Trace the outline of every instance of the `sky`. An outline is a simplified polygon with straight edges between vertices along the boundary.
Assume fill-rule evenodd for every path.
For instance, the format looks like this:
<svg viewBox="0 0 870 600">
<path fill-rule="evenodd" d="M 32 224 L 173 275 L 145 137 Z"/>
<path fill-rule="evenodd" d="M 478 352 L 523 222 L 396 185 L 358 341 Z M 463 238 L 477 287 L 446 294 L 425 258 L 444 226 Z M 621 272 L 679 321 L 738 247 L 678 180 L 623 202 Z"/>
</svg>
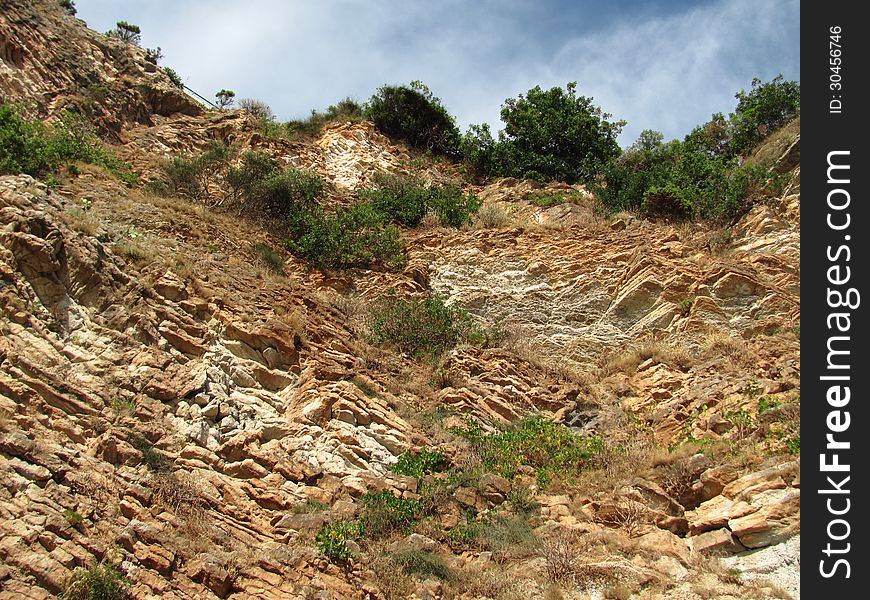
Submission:
<svg viewBox="0 0 870 600">
<path fill-rule="evenodd" d="M 469 124 L 488 122 L 495 132 L 501 128 L 499 114 L 502 103 L 538 85 L 545 89 L 577 81 L 577 91 L 617 119 L 628 121 L 618 141 L 626 147 L 645 129 L 660 130 L 667 139 L 680 138 L 718 112 L 729 113 L 736 105 L 735 92 L 750 89 L 753 77 L 768 81 L 780 73 L 788 80 L 800 80 L 800 0 L 573 0 L 76 0 L 78 15 L 97 31 L 106 31 L 122 20 L 141 26 L 143 47 L 163 49 L 161 65 L 175 69 L 188 86 L 209 99 L 222 87 L 236 91 L 236 98 L 254 98 L 268 103 L 280 120 L 303 117 L 347 97 L 365 102 L 381 85 L 423 80 L 442 101 L 464 132 Z"/>
</svg>

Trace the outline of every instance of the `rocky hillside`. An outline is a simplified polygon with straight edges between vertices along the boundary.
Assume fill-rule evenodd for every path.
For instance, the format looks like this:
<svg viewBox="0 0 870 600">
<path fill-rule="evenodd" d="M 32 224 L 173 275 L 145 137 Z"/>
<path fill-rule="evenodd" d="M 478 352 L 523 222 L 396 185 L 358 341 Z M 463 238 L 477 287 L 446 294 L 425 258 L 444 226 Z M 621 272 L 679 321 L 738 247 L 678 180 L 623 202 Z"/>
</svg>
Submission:
<svg viewBox="0 0 870 600">
<path fill-rule="evenodd" d="M 626 215 L 603 216 L 583 188 L 499 178 L 482 186 L 464 183 L 452 165 L 427 159 L 383 136 L 368 122 L 336 122 L 311 139 L 270 138 L 242 111 L 207 112 L 172 85 L 138 48 L 91 31 L 51 1 L 5 1 L 0 16 L 0 93 L 5 101 L 24 103 L 33 117 L 49 118 L 70 107 L 88 117 L 145 182 L 157 178 L 167 157 L 202 152 L 214 141 L 267 153 L 281 163 L 314 171 L 327 182 L 329 202 L 341 206 L 380 171 L 417 174 L 428 182 L 458 182 L 484 201 L 473 226 L 455 229 L 432 223 L 401 231 L 408 244 L 408 265 L 401 271 L 320 271 L 285 251 L 274 227 L 207 202 L 198 203 L 126 185 L 97 167 L 80 163 L 60 173 L 53 188 L 26 175 L 0 176 L 0 598 L 86 597 L 88 581 L 116 581 L 130 598 L 492 598 L 496 599 L 799 598 L 799 324 L 799 122 L 777 133 L 757 152 L 773 156 L 790 180 L 781 197 L 763 199 L 733 227 L 723 229 L 700 223 L 676 225 Z M 384 299 L 434 297 L 469 314 L 486 339 L 456 345 L 432 361 L 375 342 L 371 328 Z"/>
</svg>

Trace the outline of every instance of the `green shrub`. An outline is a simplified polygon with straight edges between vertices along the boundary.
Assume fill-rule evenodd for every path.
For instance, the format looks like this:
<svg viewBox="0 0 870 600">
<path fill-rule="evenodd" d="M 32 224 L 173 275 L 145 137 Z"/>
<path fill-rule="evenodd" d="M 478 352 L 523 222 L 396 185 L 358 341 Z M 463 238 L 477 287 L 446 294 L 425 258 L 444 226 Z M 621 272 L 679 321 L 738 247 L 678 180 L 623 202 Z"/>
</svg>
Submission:
<svg viewBox="0 0 870 600">
<path fill-rule="evenodd" d="M 522 177 L 546 181 L 591 182 L 605 164 L 619 154 L 619 146 L 616 140 L 625 122 L 609 122 L 610 116 L 592 103 L 592 99 L 576 95 L 576 82 L 566 84 L 566 88 L 554 87 L 546 91 L 537 86 L 519 97 L 506 99 L 501 111 L 501 119 L 505 126 L 496 142 L 487 126 L 472 127 L 463 139 L 462 148 L 467 162 L 474 171 L 482 175 Z"/>
<path fill-rule="evenodd" d="M 168 473 L 171 469 L 172 465 L 172 461 L 161 452 L 154 448 L 154 445 L 143 436 L 136 436 L 132 441 L 133 446 L 142 453 L 142 458 L 149 470 L 156 473 Z"/>
<path fill-rule="evenodd" d="M 163 59 L 164 56 L 160 47 L 152 49 L 150 48 L 146 49 L 145 58 L 146 61 L 151 63 L 157 65 L 159 61 Z"/>
<path fill-rule="evenodd" d="M 242 210 L 249 213 L 263 215 L 273 218 L 286 219 L 293 213 L 313 204 L 325 191 L 325 182 L 316 174 L 306 170 L 289 167 L 282 171 L 277 171 L 254 178 L 242 191 L 243 203 Z M 257 153 L 248 153 L 248 157 Z"/>
<path fill-rule="evenodd" d="M 483 432 L 479 426 L 471 425 L 457 432 L 468 439 L 479 456 L 485 469 L 509 479 L 515 476 L 520 466 L 527 465 L 537 470 L 539 484 L 547 484 L 554 476 L 568 478 L 578 473 L 587 462 L 601 452 L 602 444 L 600 437 L 587 438 L 574 433 L 563 425 L 554 423 L 536 415 L 518 422 L 503 431 L 489 434 Z"/>
<path fill-rule="evenodd" d="M 378 89 L 377 93 L 371 97 L 364 110 L 366 117 L 372 120 L 378 128 L 388 136 L 404 141 L 412 147 L 450 156 L 458 155 L 459 149 L 460 135 L 454 119 L 426 85 L 419 81 L 414 81 L 408 86 L 386 85 Z"/>
<path fill-rule="evenodd" d="M 361 496 L 359 501 L 362 508 L 359 518 L 360 524 L 366 535 L 375 538 L 381 538 L 395 532 L 409 532 L 421 516 L 422 506 L 419 501 L 411 499 L 405 499 L 394 496 L 388 489 L 374 493 L 367 493 Z"/>
<path fill-rule="evenodd" d="M 165 74 L 174 85 L 179 88 L 183 88 L 184 86 L 183 82 L 180 75 L 173 69 L 164 66 L 163 71 Z"/>
<path fill-rule="evenodd" d="M 198 156 L 176 156 L 163 163 L 162 168 L 167 178 L 170 191 L 176 195 L 202 201 L 212 194 L 214 187 L 219 183 L 218 176 L 232 157 L 233 151 L 229 146 L 216 142 L 212 142 L 204 153 Z"/>
<path fill-rule="evenodd" d="M 74 528 L 79 529 L 82 525 L 84 521 L 83 517 L 76 511 L 71 509 L 67 509 L 63 511 L 63 516 L 67 523 Z"/>
<path fill-rule="evenodd" d="M 37 177 L 46 177 L 53 174 L 61 165 L 79 161 L 99 166 L 128 184 L 133 186 L 137 181 L 137 177 L 129 165 L 118 159 L 105 148 L 93 132 L 89 124 L 78 115 L 68 112 L 62 113 L 57 122 L 47 125 L 39 121 L 28 121 L 23 117 L 19 108 L 9 104 L 0 104 L 0 174 L 13 174 L 24 173 Z"/>
<path fill-rule="evenodd" d="M 409 551 L 399 552 L 391 556 L 392 561 L 404 572 L 409 575 L 416 575 L 425 579 L 431 576 L 441 580 L 451 580 L 455 578 L 455 574 L 446 563 L 444 559 L 438 555 L 431 552 L 419 550 L 407 550 Z"/>
<path fill-rule="evenodd" d="M 215 94 L 215 98 L 219 109 L 222 110 L 229 107 L 234 103 L 235 93 L 234 91 L 226 89 L 221 89 Z"/>
<path fill-rule="evenodd" d="M 384 223 L 382 215 L 368 204 L 360 202 L 348 207 L 340 207 L 328 214 L 320 205 L 313 204 L 299 207 L 288 216 L 290 238 L 284 244 L 295 254 L 322 268 L 364 268 L 379 267 L 391 270 L 401 269 L 406 263 L 406 245 L 397 228 Z"/>
<path fill-rule="evenodd" d="M 62 597 L 66 600 L 121 600 L 127 597 L 128 584 L 123 575 L 113 566 L 103 563 L 98 563 L 86 569 L 80 567 L 75 570 L 66 585 Z"/>
<path fill-rule="evenodd" d="M 443 453 L 437 450 L 432 451 L 427 449 L 424 449 L 416 453 L 407 452 L 401 455 L 396 464 L 392 466 L 391 470 L 400 475 L 412 476 L 418 479 L 429 473 L 440 471 L 449 463 Z"/>
<path fill-rule="evenodd" d="M 316 545 L 320 553 L 331 560 L 337 562 L 344 562 L 351 557 L 351 551 L 348 545 L 348 541 L 354 540 L 362 534 L 362 530 L 359 524 L 355 522 L 344 520 L 339 520 L 328 524 L 324 525 L 316 535 L 315 540 Z"/>
<path fill-rule="evenodd" d="M 463 311 L 449 307 L 439 297 L 431 297 L 420 300 L 398 298 L 394 295 L 383 298 L 374 311 L 371 325 L 374 343 L 390 345 L 416 358 L 425 358 L 434 359 L 464 340 L 475 340 L 477 331 L 471 317 Z"/>
<path fill-rule="evenodd" d="M 750 150 L 765 137 L 800 113 L 800 85 L 794 81 L 784 81 L 781 74 L 766 84 L 754 77 L 750 92 L 742 90 L 735 95 L 738 105 L 729 119 L 731 132 L 731 153 L 740 154 Z"/>
<path fill-rule="evenodd" d="M 77 12 L 77 7 L 76 9 L 74 0 L 59 0 L 58 4 L 71 16 L 75 16 Z"/>
<path fill-rule="evenodd" d="M 417 177 L 402 175 L 392 175 L 380 173 L 375 176 L 376 187 L 358 192 L 359 197 L 384 214 L 385 218 L 406 226 L 416 227 L 429 212 L 435 214 L 445 226 L 459 227 L 470 223 L 473 215 L 478 211 L 482 203 L 474 194 L 465 194 L 458 185 L 434 185 L 427 188 Z"/>
</svg>

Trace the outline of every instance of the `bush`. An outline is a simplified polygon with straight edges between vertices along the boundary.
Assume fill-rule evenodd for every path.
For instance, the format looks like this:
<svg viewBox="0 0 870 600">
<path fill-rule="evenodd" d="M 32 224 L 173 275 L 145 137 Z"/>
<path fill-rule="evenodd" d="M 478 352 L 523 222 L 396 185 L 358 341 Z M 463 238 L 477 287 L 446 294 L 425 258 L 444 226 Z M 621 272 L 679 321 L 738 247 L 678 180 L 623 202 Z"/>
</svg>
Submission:
<svg viewBox="0 0 870 600">
<path fill-rule="evenodd" d="M 468 439 L 479 456 L 485 468 L 505 478 L 514 478 L 520 466 L 527 465 L 537 469 L 539 485 L 547 485 L 553 476 L 569 477 L 578 473 L 586 463 L 600 452 L 602 443 L 599 437 L 586 438 L 574 433 L 566 427 L 537 416 L 525 419 L 500 432 L 489 434 L 484 433 L 479 426 L 473 425 L 457 432 Z"/>
<path fill-rule="evenodd" d="M 421 516 L 422 506 L 419 501 L 411 499 L 405 499 L 394 496 L 388 489 L 379 492 L 363 494 L 360 498 L 362 509 L 359 519 L 362 529 L 366 535 L 375 538 L 381 538 L 395 532 L 401 532 L 408 533 Z"/>
<path fill-rule="evenodd" d="M 60 7 L 64 9 L 70 16 L 74 16 L 77 14 L 77 10 L 74 0 L 59 0 Z"/>
<path fill-rule="evenodd" d="M 366 105 L 364 111 L 367 118 L 371 119 L 382 132 L 391 137 L 404 141 L 412 147 L 450 156 L 457 156 L 459 152 L 460 135 L 454 119 L 426 85 L 419 81 L 414 81 L 408 86 L 382 86 Z"/>
<path fill-rule="evenodd" d="M 153 49 L 146 49 L 145 58 L 146 61 L 156 65 L 164 56 L 160 47 Z"/>
<path fill-rule="evenodd" d="M 300 207 L 288 216 L 290 237 L 284 242 L 291 252 L 322 268 L 361 268 L 380 267 L 390 270 L 400 270 L 406 263 L 406 245 L 397 228 L 384 223 L 382 215 L 366 203 L 357 203 L 348 207 L 340 207 L 328 214 L 321 206 L 314 204 Z"/>
<path fill-rule="evenodd" d="M 735 95 L 739 103 L 730 118 L 731 136 L 731 153 L 740 154 L 750 150 L 765 137 L 800 113 L 800 85 L 794 81 L 784 81 L 781 74 L 766 84 L 754 77 L 750 92 L 742 90 Z"/>
<path fill-rule="evenodd" d="M 362 532 L 360 525 L 355 522 L 344 520 L 339 520 L 328 524 L 324 525 L 316 535 L 315 540 L 316 545 L 320 553 L 324 556 L 335 562 L 344 562 L 351 557 L 351 551 L 348 545 L 348 541 L 354 540 L 360 536 Z"/>
<path fill-rule="evenodd" d="M 416 358 L 436 359 L 447 350 L 464 340 L 475 339 L 477 331 L 470 316 L 462 310 L 450 308 L 439 297 L 431 297 L 420 300 L 406 300 L 391 295 L 380 302 L 374 313 L 371 324 L 374 343 L 388 344 Z"/>
<path fill-rule="evenodd" d="M 183 88 L 184 86 L 183 82 L 179 74 L 175 70 L 168 67 L 164 67 L 163 70 L 165 74 L 174 85 L 179 88 Z"/>
<path fill-rule="evenodd" d="M 180 156 L 172 157 L 161 166 L 167 178 L 170 189 L 174 194 L 196 200 L 204 200 L 212 193 L 212 189 L 217 183 L 217 176 L 229 161 L 232 156 L 233 152 L 228 146 L 213 141 L 208 149 L 200 156 Z"/>
<path fill-rule="evenodd" d="M 289 167 L 283 171 L 273 173 L 261 179 L 253 181 L 247 192 L 243 209 L 249 212 L 264 214 L 269 217 L 285 219 L 301 207 L 307 206 L 315 202 L 322 194 L 325 188 L 325 182 L 316 174 L 305 170 Z"/>
<path fill-rule="evenodd" d="M 28 121 L 23 117 L 19 108 L 8 104 L 0 104 L 0 174 L 15 174 L 24 173 L 37 177 L 48 177 L 62 165 L 77 161 L 89 163 L 103 168 L 129 185 L 137 183 L 137 177 L 128 164 L 118 159 L 105 148 L 93 132 L 89 124 L 75 113 L 63 112 L 56 123 L 47 125 L 39 121 Z"/>
<path fill-rule="evenodd" d="M 363 109 L 354 99 L 346 98 L 333 105 L 331 105 L 323 112 L 312 110 L 309 118 L 288 121 L 284 126 L 288 134 L 318 135 L 327 124 L 340 121 L 359 121 L 363 116 Z"/>
<path fill-rule="evenodd" d="M 275 116 L 272 110 L 268 104 L 262 101 L 248 98 L 244 98 L 239 101 L 239 107 L 249 113 L 254 118 L 272 122 L 275 120 Z"/>
<path fill-rule="evenodd" d="M 443 453 L 437 450 L 433 451 L 424 449 L 415 454 L 408 452 L 401 455 L 396 464 L 392 466 L 391 470 L 400 475 L 412 476 L 418 479 L 429 473 L 440 471 L 449 463 Z"/>
<path fill-rule="evenodd" d="M 358 195 L 363 200 L 368 202 L 377 210 L 384 214 L 385 218 L 410 227 L 416 227 L 428 213 L 433 212 L 446 226 L 459 227 L 470 222 L 473 215 L 480 207 L 482 203 L 474 194 L 464 194 L 461 188 L 455 185 L 444 185 L 425 187 L 421 181 L 413 176 L 380 174 L 375 177 L 376 188 L 359 191 Z"/>
<path fill-rule="evenodd" d="M 284 258 L 269 246 L 261 243 L 254 244 L 254 249 L 266 265 L 274 272 L 279 274 L 283 274 L 284 268 Z"/>
<path fill-rule="evenodd" d="M 66 585 L 62 597 L 66 600 L 121 600 L 127 597 L 127 590 L 128 584 L 121 573 L 113 566 L 103 563 L 93 565 L 89 569 L 77 568 Z"/>
<path fill-rule="evenodd" d="M 215 94 L 216 101 L 219 109 L 222 110 L 232 105 L 234 101 L 235 96 L 235 92 L 231 90 L 226 89 L 222 89 Z"/>
<path fill-rule="evenodd" d="M 462 147 L 467 161 L 473 170 L 482 175 L 522 177 L 546 181 L 557 180 L 571 183 L 592 181 L 603 165 L 618 155 L 620 150 L 616 139 L 625 123 L 607 121 L 611 116 L 592 104 L 592 99 L 576 95 L 576 82 L 571 82 L 565 88 L 554 87 L 546 91 L 537 86 L 519 97 L 506 99 L 501 111 L 501 119 L 506 127 L 499 134 L 499 141 L 495 142 L 487 126 L 472 127 L 463 139 Z"/>
<path fill-rule="evenodd" d="M 712 139 L 699 136 L 696 130 L 684 140 L 649 146 L 637 142 L 616 161 L 611 162 L 604 170 L 602 181 L 595 189 L 596 196 L 608 211 L 639 210 L 650 216 L 677 219 L 700 217 L 727 223 L 738 218 L 748 210 L 759 196 L 780 193 L 783 176 L 770 173 L 767 165 L 743 163 L 715 153 L 722 145 Z"/>
</svg>

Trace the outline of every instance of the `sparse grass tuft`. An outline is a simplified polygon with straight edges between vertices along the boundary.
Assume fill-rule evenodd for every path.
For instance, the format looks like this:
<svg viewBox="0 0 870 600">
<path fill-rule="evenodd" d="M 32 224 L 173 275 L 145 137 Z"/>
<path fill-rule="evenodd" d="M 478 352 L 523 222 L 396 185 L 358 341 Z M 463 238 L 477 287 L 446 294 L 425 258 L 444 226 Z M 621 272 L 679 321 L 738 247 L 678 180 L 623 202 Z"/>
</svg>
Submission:
<svg viewBox="0 0 870 600">
<path fill-rule="evenodd" d="M 128 584 L 123 575 L 113 566 L 103 563 L 97 563 L 86 569 L 80 567 L 75 570 L 66 585 L 62 597 L 66 600 L 122 600 L 127 597 Z"/>
</svg>

